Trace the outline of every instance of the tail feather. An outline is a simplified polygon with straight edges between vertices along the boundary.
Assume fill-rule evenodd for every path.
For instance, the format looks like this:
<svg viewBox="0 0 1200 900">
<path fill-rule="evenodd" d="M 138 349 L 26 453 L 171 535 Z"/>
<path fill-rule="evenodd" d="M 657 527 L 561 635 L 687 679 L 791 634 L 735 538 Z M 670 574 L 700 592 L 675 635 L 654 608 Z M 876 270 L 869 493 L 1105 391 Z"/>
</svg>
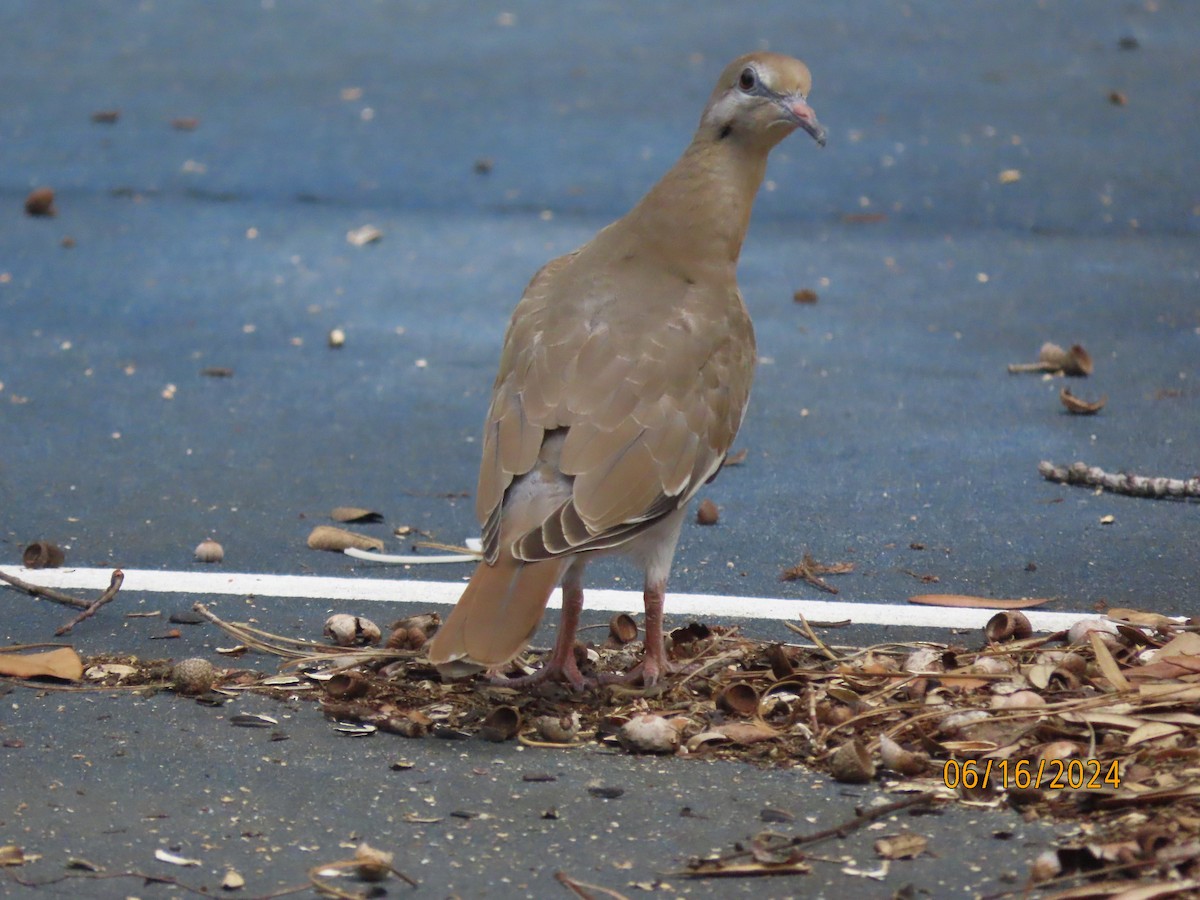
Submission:
<svg viewBox="0 0 1200 900">
<path fill-rule="evenodd" d="M 503 665 L 515 657 L 536 631 L 547 603 L 562 574 L 564 561 L 555 559 L 529 563 L 517 560 L 503 550 L 494 564 L 480 563 L 456 605 L 429 645 L 428 656 L 446 675 L 457 676 L 482 668 L 491 668 Z"/>
</svg>

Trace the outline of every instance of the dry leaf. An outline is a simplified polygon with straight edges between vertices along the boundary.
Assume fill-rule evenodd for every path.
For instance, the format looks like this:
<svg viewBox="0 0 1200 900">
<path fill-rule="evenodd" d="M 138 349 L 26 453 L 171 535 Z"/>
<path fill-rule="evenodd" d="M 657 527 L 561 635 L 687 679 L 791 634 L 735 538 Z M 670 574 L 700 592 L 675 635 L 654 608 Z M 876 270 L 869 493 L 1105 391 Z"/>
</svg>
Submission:
<svg viewBox="0 0 1200 900">
<path fill-rule="evenodd" d="M 1167 737 L 1181 733 L 1183 729 L 1179 726 L 1163 722 L 1147 722 L 1134 729 L 1126 739 L 1126 748 L 1142 743 Z"/>
<path fill-rule="evenodd" d="M 314 549 L 340 552 L 348 548 L 383 551 L 384 543 L 380 539 L 331 526 L 316 526 L 307 538 L 307 547 Z"/>
<path fill-rule="evenodd" d="M 908 602 L 915 604 L 964 608 L 976 608 L 1009 610 L 1031 608 L 1050 602 L 1050 598 L 1030 598 L 1008 599 L 989 598 L 969 595 L 949 594 L 922 594 L 908 597 Z"/>
<path fill-rule="evenodd" d="M 29 859 L 25 854 L 21 847 L 14 845 L 4 845 L 0 847 L 0 867 L 9 866 L 17 866 L 22 865 Z"/>
<path fill-rule="evenodd" d="M 1150 628 L 1168 628 L 1178 624 L 1177 620 L 1165 615 L 1128 608 L 1110 607 L 1105 614 L 1109 619 L 1116 620 L 1138 626 Z M 1195 653 L 1200 654 L 1200 635 L 1195 635 L 1197 644 Z"/>
<path fill-rule="evenodd" d="M 71 681 L 79 681 L 83 674 L 82 660 L 74 649 L 67 647 L 45 652 L 28 654 L 0 653 L 0 675 L 22 678 L 45 676 Z"/>
<path fill-rule="evenodd" d="M 1185 632 L 1175 637 L 1156 651 L 1154 656 L 1154 660 L 1164 660 L 1172 657 L 1195 656 L 1200 657 L 1200 633 L 1192 632 Z"/>
<path fill-rule="evenodd" d="M 1096 661 L 1106 679 L 1108 680 L 1115 690 L 1125 691 L 1130 689 L 1130 684 L 1121 671 L 1119 666 L 1104 642 L 1100 633 L 1094 631 L 1089 634 L 1090 642 L 1096 657 Z"/>
</svg>

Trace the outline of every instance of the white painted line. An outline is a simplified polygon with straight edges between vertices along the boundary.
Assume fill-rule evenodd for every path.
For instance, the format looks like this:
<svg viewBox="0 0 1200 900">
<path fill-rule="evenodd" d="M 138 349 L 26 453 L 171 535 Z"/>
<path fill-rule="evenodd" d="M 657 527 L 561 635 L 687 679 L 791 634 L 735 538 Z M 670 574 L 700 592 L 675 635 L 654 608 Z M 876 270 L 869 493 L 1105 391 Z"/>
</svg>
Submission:
<svg viewBox="0 0 1200 900">
<path fill-rule="evenodd" d="M 464 583 L 392 579 L 277 575 L 266 574 L 144 570 L 125 570 L 124 591 L 205 595 L 229 595 L 343 601 L 383 601 L 441 605 L 455 604 L 463 589 Z M 877 602 L 845 602 L 797 599 L 742 597 L 696 594 L 668 593 L 667 612 L 674 616 L 798 621 L 800 615 L 814 621 L 851 621 L 856 624 L 911 626 L 934 628 L 981 628 L 996 611 Z M 32 583 L 51 588 L 103 590 L 110 582 L 112 569 L 89 568 L 28 570 L 20 567 L 0 567 L 0 571 Z M 642 612 L 641 592 L 600 589 L 586 590 L 586 607 L 592 610 L 635 613 Z M 1095 617 L 1095 613 L 1068 613 L 1024 610 L 1035 630 L 1045 632 L 1061 630 L 1082 619 Z M 557 591 L 548 605 L 557 609 L 561 602 Z"/>
</svg>

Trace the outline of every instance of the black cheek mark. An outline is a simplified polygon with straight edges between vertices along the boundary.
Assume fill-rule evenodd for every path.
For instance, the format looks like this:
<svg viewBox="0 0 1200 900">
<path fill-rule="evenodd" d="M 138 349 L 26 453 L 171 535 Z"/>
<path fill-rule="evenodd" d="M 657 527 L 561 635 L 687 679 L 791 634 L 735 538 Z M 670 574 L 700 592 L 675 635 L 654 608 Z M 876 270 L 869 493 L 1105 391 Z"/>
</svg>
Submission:
<svg viewBox="0 0 1200 900">
<path fill-rule="evenodd" d="M 726 124 L 721 130 L 718 135 L 718 139 L 722 140 L 728 137 L 732 134 L 733 128 L 731 124 Z"/>
</svg>

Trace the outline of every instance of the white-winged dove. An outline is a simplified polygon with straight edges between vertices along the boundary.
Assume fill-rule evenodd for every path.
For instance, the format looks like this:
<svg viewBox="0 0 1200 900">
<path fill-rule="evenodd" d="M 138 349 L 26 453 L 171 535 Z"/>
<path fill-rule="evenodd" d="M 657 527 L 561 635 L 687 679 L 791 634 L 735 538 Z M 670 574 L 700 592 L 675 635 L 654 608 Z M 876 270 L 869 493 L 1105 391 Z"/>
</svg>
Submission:
<svg viewBox="0 0 1200 900">
<path fill-rule="evenodd" d="M 573 647 L 583 599 L 582 574 L 591 556 L 612 551 L 630 557 L 644 572 L 645 636 L 643 661 L 623 677 L 650 685 L 668 671 L 662 628 L 664 589 L 689 500 L 718 473 L 742 421 L 757 359 L 753 327 L 736 283 L 737 262 L 770 149 L 799 127 L 823 145 L 824 133 L 807 101 L 812 77 L 802 61 L 764 51 L 739 57 L 723 71 L 684 155 L 631 211 L 580 248 L 547 264 L 535 275 L 511 317 L 485 426 L 477 499 L 485 555 L 451 614 L 428 646 L 430 660 L 449 678 L 510 663 L 533 635 L 556 584 L 563 585 L 563 611 L 555 648 L 548 662 L 535 674 L 504 683 L 525 686 L 551 677 L 583 686 Z"/>
</svg>

